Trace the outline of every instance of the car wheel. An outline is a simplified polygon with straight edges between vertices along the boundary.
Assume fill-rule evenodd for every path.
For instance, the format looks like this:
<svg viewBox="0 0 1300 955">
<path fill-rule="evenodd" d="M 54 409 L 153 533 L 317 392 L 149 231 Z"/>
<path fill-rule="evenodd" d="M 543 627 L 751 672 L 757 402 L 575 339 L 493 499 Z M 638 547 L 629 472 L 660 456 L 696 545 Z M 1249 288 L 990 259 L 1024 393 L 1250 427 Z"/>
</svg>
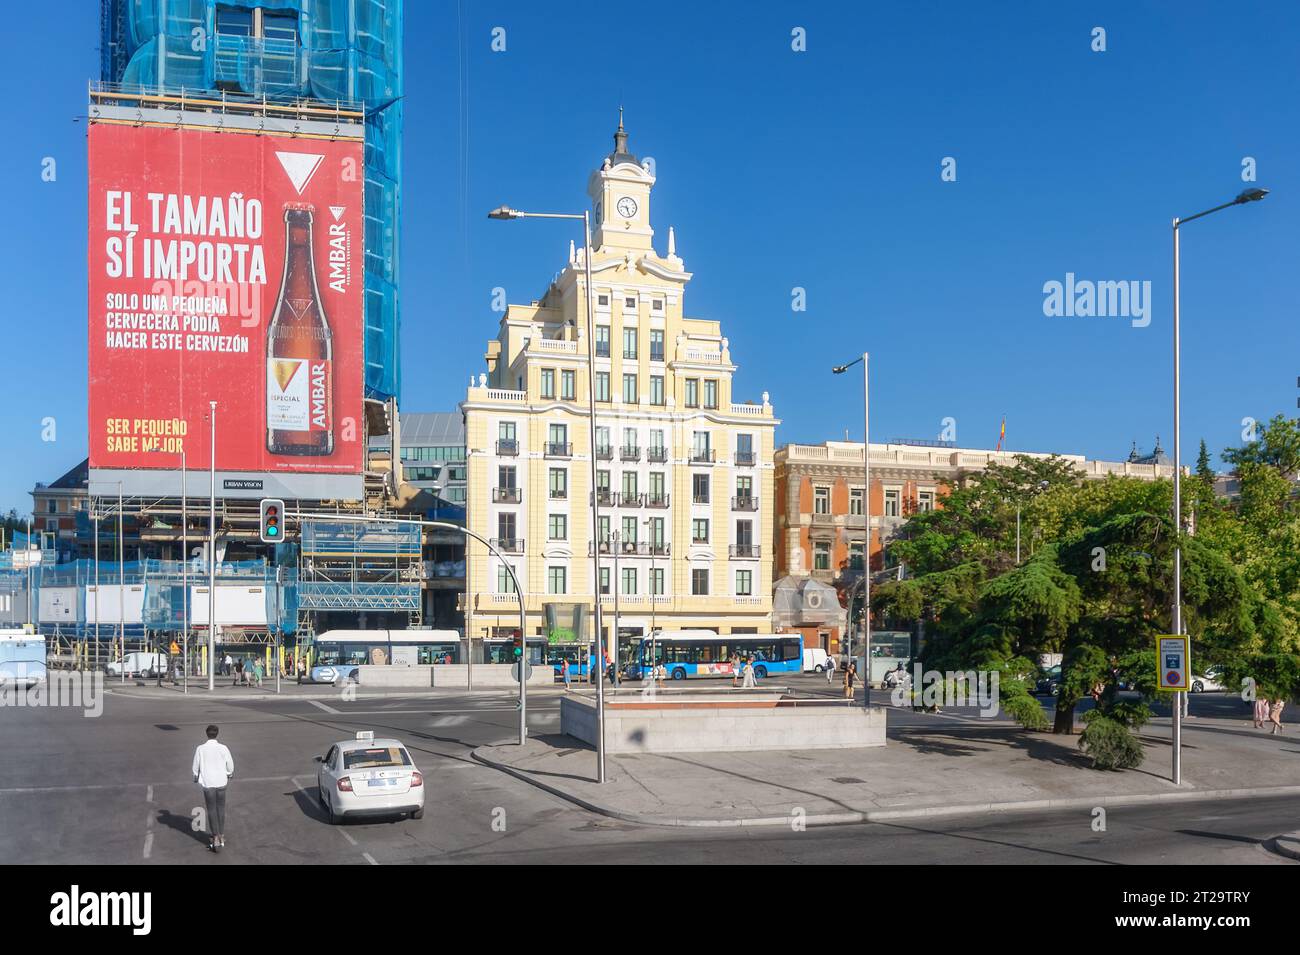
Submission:
<svg viewBox="0 0 1300 955">
<path fill-rule="evenodd" d="M 755 668 L 754 672 L 757 679 L 765 679 L 768 675 L 765 667 L 760 666 Z"/>
<path fill-rule="evenodd" d="M 330 825 L 338 825 L 342 823 L 343 815 L 335 811 L 332 800 L 326 799 L 326 807 L 328 814 Z"/>
<path fill-rule="evenodd" d="M 423 807 L 411 813 L 412 819 L 418 820 L 423 818 L 425 813 L 425 809 Z"/>
<path fill-rule="evenodd" d="M 1059 686 L 1055 685 L 1051 687 L 1050 694 L 1054 697 L 1059 696 L 1060 690 Z"/>
<path fill-rule="evenodd" d="M 824 667 L 821 665 L 817 665 L 815 668 L 815 672 L 820 674 L 824 672 Z"/>
<path fill-rule="evenodd" d="M 1202 681 L 1194 681 L 1191 686 L 1191 692 L 1203 692 L 1204 688 Z"/>
<path fill-rule="evenodd" d="M 687 676 L 683 668 L 677 668 L 672 671 L 672 679 L 675 681 L 685 680 Z"/>
</svg>

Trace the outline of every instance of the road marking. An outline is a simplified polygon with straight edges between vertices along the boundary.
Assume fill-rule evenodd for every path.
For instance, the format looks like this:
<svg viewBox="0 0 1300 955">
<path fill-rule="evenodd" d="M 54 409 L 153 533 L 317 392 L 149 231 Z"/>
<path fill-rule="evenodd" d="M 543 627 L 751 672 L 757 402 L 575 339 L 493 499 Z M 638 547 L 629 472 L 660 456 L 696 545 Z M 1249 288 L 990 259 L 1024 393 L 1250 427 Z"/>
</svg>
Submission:
<svg viewBox="0 0 1300 955">
<path fill-rule="evenodd" d="M 430 727 L 449 727 L 459 725 L 470 721 L 468 716 L 442 716 L 430 721 Z"/>
<path fill-rule="evenodd" d="M 150 803 L 154 802 L 154 789 L 152 783 L 147 787 L 146 796 L 146 801 Z"/>
<path fill-rule="evenodd" d="M 339 828 L 339 833 L 354 847 L 358 845 L 357 841 L 350 834 L 343 830 Z"/>
<path fill-rule="evenodd" d="M 312 705 L 330 714 L 339 715 L 340 711 L 318 701 L 314 700 L 308 700 Z"/>
<path fill-rule="evenodd" d="M 151 854 L 154 836 L 152 832 L 146 834 L 143 852 L 143 858 L 147 860 L 151 858 Z"/>
<path fill-rule="evenodd" d="M 362 853 L 363 857 L 372 865 L 379 865 L 379 863 L 374 859 L 372 855 L 367 852 Z"/>
</svg>

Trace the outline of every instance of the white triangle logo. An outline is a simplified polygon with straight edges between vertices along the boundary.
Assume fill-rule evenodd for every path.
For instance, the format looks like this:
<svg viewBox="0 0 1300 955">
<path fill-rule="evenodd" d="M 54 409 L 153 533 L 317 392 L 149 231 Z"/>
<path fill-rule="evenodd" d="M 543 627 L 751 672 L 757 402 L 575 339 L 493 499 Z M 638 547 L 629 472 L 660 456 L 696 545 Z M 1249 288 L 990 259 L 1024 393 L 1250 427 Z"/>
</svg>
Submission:
<svg viewBox="0 0 1300 955">
<path fill-rule="evenodd" d="M 290 179 L 297 193 L 301 195 L 306 186 L 323 161 L 323 155 L 315 154 L 305 154 L 286 152 L 276 152 L 276 156 Z"/>
<path fill-rule="evenodd" d="M 332 215 L 336 222 L 340 220 L 342 215 L 347 207 L 331 206 L 329 208 Z"/>
</svg>

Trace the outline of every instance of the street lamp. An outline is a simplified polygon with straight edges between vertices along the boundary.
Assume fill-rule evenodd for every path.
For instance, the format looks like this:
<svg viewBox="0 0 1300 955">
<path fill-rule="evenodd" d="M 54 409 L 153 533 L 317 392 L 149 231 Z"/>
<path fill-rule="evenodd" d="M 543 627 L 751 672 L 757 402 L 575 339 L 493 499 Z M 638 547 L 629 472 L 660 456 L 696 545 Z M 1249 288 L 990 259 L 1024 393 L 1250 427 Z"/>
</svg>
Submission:
<svg viewBox="0 0 1300 955">
<path fill-rule="evenodd" d="M 1180 227 L 1184 224 L 1230 207 L 1262 200 L 1270 190 L 1255 187 L 1244 190 L 1233 200 L 1193 215 L 1172 220 L 1173 249 L 1173 361 L 1174 447 L 1173 474 L 1173 518 L 1175 534 L 1174 570 L 1172 610 L 1173 633 L 1180 636 L 1184 633 L 1181 606 L 1181 454 L 1180 295 Z M 1174 708 L 1173 727 L 1172 770 L 1173 784 L 1181 784 L 1181 731 L 1182 705 L 1180 701 Z"/>
<path fill-rule="evenodd" d="M 597 782 L 603 784 L 605 780 L 605 749 L 604 684 L 605 654 L 599 589 L 600 569 L 600 548 L 598 539 L 599 509 L 597 490 L 596 443 L 596 412 L 594 394 L 594 313 L 591 270 L 592 253 L 589 214 L 585 211 L 580 214 L 524 212 L 502 205 L 488 213 L 488 218 L 500 220 L 535 218 L 581 220 L 583 224 L 586 315 L 586 334 L 589 351 L 587 364 L 588 376 L 588 391 L 591 509 L 591 533 L 593 562 L 592 581 L 595 636 L 598 661 L 597 678 Z M 615 654 L 617 651 L 617 633 L 614 637 Z"/>
<path fill-rule="evenodd" d="M 864 402 L 864 475 L 863 510 L 865 534 L 863 574 L 863 592 L 864 673 L 862 677 L 864 690 L 864 708 L 870 708 L 871 675 L 870 564 L 872 542 L 871 529 L 869 444 L 869 353 L 864 352 L 861 356 L 848 363 L 832 367 L 833 374 L 843 374 L 860 362 L 863 366 L 864 384 L 863 398 Z"/>
</svg>

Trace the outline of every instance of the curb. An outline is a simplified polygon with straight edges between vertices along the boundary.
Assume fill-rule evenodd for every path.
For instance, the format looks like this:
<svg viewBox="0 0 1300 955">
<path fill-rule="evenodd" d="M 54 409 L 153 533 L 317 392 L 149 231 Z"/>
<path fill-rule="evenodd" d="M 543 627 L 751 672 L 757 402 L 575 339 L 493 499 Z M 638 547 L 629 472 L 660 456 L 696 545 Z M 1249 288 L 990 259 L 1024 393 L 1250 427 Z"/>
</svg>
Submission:
<svg viewBox="0 0 1300 955">
<path fill-rule="evenodd" d="M 1294 830 L 1271 839 L 1266 843 L 1266 847 L 1279 854 L 1300 862 L 1300 830 Z"/>
<path fill-rule="evenodd" d="M 285 693 L 277 694 L 273 691 L 256 693 L 223 693 L 198 690 L 185 694 L 180 691 L 162 692 L 135 692 L 111 688 L 105 688 L 109 694 L 131 699 L 156 701 L 160 700 L 230 702 L 313 701 L 338 700 L 338 692 L 298 693 Z M 366 692 L 359 692 L 354 701 L 438 699 L 427 690 L 390 693 L 380 693 L 373 690 Z M 494 687 L 469 690 L 456 690 L 446 695 L 474 694 L 489 694 L 503 689 Z"/>
<path fill-rule="evenodd" d="M 877 810 L 807 815 L 801 820 L 808 825 L 828 826 L 894 822 L 952 816 L 977 815 L 1118 807 L 1173 802 L 1189 802 L 1224 799 L 1266 798 L 1300 794 L 1300 785 L 1222 790 L 1199 790 L 1163 793 L 976 803 L 897 810 Z M 647 826 L 677 828 L 751 828 L 791 825 L 790 815 L 712 819 L 660 816 L 624 812 L 591 801 L 541 781 L 521 770 L 483 755 L 480 747 L 470 752 L 473 759 L 594 813 L 618 820 Z M 1278 851 L 1300 861 L 1300 830 L 1277 837 Z"/>
</svg>

